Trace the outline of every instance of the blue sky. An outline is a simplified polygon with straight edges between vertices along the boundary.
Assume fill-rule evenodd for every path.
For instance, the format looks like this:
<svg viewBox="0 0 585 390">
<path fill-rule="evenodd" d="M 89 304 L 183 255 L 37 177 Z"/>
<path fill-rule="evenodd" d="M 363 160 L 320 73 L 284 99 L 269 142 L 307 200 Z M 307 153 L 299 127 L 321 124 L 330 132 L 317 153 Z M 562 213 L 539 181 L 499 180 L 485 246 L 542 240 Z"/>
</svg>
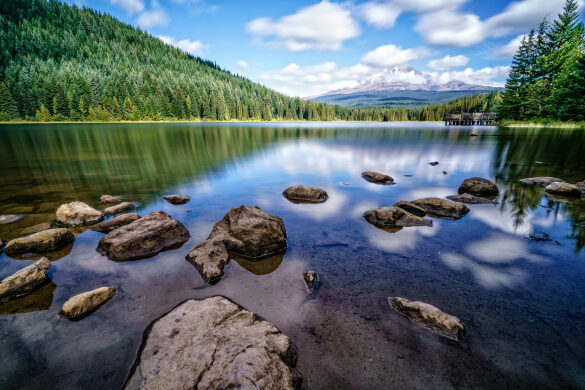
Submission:
<svg viewBox="0 0 585 390">
<path fill-rule="evenodd" d="M 312 96 L 331 90 L 356 87 L 368 80 L 402 81 L 418 83 L 427 80 L 440 84 L 455 80 L 483 85 L 502 86 L 507 75 L 512 56 L 522 36 L 545 17 L 554 18 L 563 7 L 564 0 L 490 0 L 436 0 L 316 1 L 154 0 L 67 0 L 72 3 L 104 11 L 123 21 L 142 28 L 165 41 L 193 54 L 215 61 L 223 68 L 242 75 L 289 95 Z"/>
</svg>

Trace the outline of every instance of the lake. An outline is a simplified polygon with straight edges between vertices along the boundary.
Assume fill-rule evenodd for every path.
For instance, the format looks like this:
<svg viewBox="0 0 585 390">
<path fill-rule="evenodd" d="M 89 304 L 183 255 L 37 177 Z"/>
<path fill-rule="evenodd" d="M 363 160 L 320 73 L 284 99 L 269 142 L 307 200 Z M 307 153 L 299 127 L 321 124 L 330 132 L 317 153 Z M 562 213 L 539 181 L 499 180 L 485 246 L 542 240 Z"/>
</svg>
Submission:
<svg viewBox="0 0 585 390">
<path fill-rule="evenodd" d="M 478 127 L 446 127 L 438 123 L 369 123 L 119 124 L 0 125 L 0 214 L 19 214 L 21 220 L 0 226 L 0 237 L 6 241 L 55 224 L 55 211 L 61 204 L 79 200 L 97 208 L 99 195 L 112 194 L 137 203 L 140 216 L 159 209 L 167 212 L 187 226 L 192 238 L 181 247 L 141 261 L 114 262 L 95 251 L 102 233 L 78 230 L 75 242 L 51 255 L 50 283 L 26 298 L 0 307 L 0 388 L 44 389 L 49 388 L 114 389 L 122 386 L 136 358 L 146 327 L 183 301 L 222 295 L 278 326 L 296 345 L 305 388 L 496 388 L 585 388 L 585 200 L 564 201 L 546 196 L 542 188 L 523 184 L 518 179 L 535 176 L 555 176 L 572 183 L 585 179 L 585 130 Z M 254 205 L 283 218 L 288 235 L 287 253 L 260 261 L 231 260 L 218 284 L 207 285 L 184 256 L 210 233 L 212 227 L 232 206 Z M 365 210 L 428 196 L 444 197 L 455 194 L 463 179 L 475 176 L 493 179 L 500 189 L 497 205 L 470 205 L 471 212 L 458 221 L 433 219 L 433 227 L 411 227 L 392 232 L 376 228 L 361 217 Z M 452 341 L 413 324 L 389 307 L 387 298 L 395 296 L 427 302 L 461 318 L 469 332 L 461 342 Z M 116 286 L 120 293 L 91 316 L 75 323 L 58 317 L 59 309 L 70 296 L 102 286 Z M 295 204 L 282 197 L 282 191 L 294 183 L 316 186 L 326 190 L 330 198 L 323 204 Z M 3 253 L 0 257 L 0 280 L 31 263 L 35 257 L 12 258 Z M 385 186 L 367 182 L 359 175 L 367 169 L 390 174 L 398 184 Z M 307 298 L 302 272 L 314 269 L 323 281 L 318 293 Z M 168 203 L 161 196 L 173 193 L 190 195 L 190 202 L 177 207 Z M 553 242 L 538 242 L 528 239 L 529 234 L 548 234 Z"/>
</svg>

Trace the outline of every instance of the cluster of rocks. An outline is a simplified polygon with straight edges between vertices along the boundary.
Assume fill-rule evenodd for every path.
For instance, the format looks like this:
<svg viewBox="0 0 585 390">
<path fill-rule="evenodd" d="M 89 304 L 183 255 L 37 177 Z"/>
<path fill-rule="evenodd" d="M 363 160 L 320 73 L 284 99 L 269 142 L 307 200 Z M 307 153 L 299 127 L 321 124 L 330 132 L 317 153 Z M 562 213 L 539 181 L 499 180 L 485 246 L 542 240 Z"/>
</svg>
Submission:
<svg viewBox="0 0 585 390">
<path fill-rule="evenodd" d="M 520 182 L 537 186 L 544 187 L 544 191 L 548 194 L 555 196 L 558 196 L 571 199 L 581 197 L 585 192 L 585 181 L 578 182 L 574 184 L 568 183 L 560 178 L 552 177 L 532 177 L 519 180 L 522 181 Z"/>
</svg>

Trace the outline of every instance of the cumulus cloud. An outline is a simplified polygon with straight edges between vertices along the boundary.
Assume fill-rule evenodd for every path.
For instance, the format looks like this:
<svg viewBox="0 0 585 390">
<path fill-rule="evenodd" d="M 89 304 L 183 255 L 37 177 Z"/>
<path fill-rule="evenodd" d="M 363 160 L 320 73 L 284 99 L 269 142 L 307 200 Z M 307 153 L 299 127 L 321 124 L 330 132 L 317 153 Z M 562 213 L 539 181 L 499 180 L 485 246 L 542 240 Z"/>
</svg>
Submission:
<svg viewBox="0 0 585 390">
<path fill-rule="evenodd" d="M 168 16 L 163 9 L 159 7 L 154 8 L 141 13 L 137 20 L 137 24 L 141 27 L 146 29 L 158 26 L 164 26 L 168 24 L 170 20 Z"/>
<path fill-rule="evenodd" d="M 242 68 L 246 68 L 250 65 L 246 62 L 248 61 L 243 60 L 239 60 L 235 63 L 240 67 Z"/>
<path fill-rule="evenodd" d="M 352 16 L 349 10 L 342 5 L 323 0 L 319 3 L 299 10 L 294 14 L 285 16 L 275 20 L 271 18 L 258 18 L 251 21 L 246 25 L 247 32 L 259 40 L 267 42 L 275 46 L 284 48 L 291 51 L 300 51 L 312 49 L 333 51 L 341 49 L 343 41 L 357 37 L 360 33 L 359 25 Z"/>
<path fill-rule="evenodd" d="M 185 39 L 177 41 L 172 37 L 168 36 L 158 36 L 159 39 L 166 43 L 176 47 L 185 52 L 194 56 L 202 56 L 202 50 L 206 47 L 202 42 L 198 40 L 194 41 L 188 40 L 190 39 Z"/>
<path fill-rule="evenodd" d="M 130 15 L 141 12 L 143 11 L 145 7 L 143 1 L 141 0 L 109 0 L 112 5 L 120 7 L 124 9 Z"/>
<path fill-rule="evenodd" d="M 389 28 L 394 26 L 397 19 L 403 10 L 391 3 L 386 3 L 368 2 L 360 7 L 360 12 L 363 18 L 370 24 L 377 28 Z"/>
<path fill-rule="evenodd" d="M 431 60 L 427 64 L 432 70 L 439 71 L 447 71 L 453 68 L 462 67 L 468 64 L 469 58 L 463 55 L 452 56 L 448 55 L 440 59 Z"/>
<path fill-rule="evenodd" d="M 366 65 L 380 68 L 406 64 L 411 61 L 429 56 L 432 52 L 428 49 L 423 47 L 411 49 L 403 49 L 399 46 L 390 44 L 388 45 L 381 46 L 365 54 L 362 58 L 362 62 Z"/>
<path fill-rule="evenodd" d="M 494 49 L 493 52 L 496 56 L 506 58 L 511 58 L 515 55 L 517 51 L 520 46 L 522 40 L 525 35 L 521 34 L 512 39 L 510 42 L 503 46 Z"/>
</svg>

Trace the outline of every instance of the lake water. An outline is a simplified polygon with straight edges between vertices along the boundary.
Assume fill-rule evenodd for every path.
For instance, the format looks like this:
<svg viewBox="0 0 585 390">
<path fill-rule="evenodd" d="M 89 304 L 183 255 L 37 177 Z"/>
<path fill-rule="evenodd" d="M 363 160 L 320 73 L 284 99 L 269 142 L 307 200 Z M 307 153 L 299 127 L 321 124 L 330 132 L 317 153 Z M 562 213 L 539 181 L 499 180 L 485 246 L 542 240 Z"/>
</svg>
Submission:
<svg viewBox="0 0 585 390">
<path fill-rule="evenodd" d="M 556 176 L 573 183 L 585 179 L 585 131 L 544 129 L 448 128 L 441 124 L 273 123 L 268 124 L 128 124 L 0 126 L 0 214 L 21 214 L 20 221 L 0 226 L 0 237 L 6 241 L 23 235 L 33 225 L 52 223 L 58 205 L 79 200 L 97 208 L 100 194 L 116 195 L 139 203 L 139 215 L 163 209 L 188 227 L 192 238 L 180 248 L 141 261 L 113 262 L 95 251 L 102 234 L 88 230 L 80 233 L 73 244 L 51 255 L 50 283 L 27 298 L 0 307 L 0 389 L 114 389 L 122 386 L 132 366 L 147 326 L 184 300 L 222 295 L 273 323 L 293 340 L 299 352 L 298 368 L 305 376 L 304 387 L 318 389 L 347 388 L 585 388 L 585 200 L 562 202 L 547 197 L 542 189 L 518 182 L 529 176 Z M 196 269 L 183 257 L 209 234 L 211 228 L 229 209 L 243 204 L 254 205 L 283 218 L 288 234 L 288 251 L 283 255 L 257 262 L 238 260 L 227 265 L 225 277 L 215 285 L 205 284 Z M 474 175 L 495 180 L 501 191 L 498 205 L 470 205 L 471 212 L 460 221 L 434 220 L 434 227 L 411 227 L 392 233 L 369 225 L 361 216 L 368 209 L 423 197 L 453 195 L 463 180 Z M 389 295 L 425 301 L 461 318 L 469 333 L 462 342 L 451 341 L 414 325 L 388 306 Z M 111 284 L 121 292 L 95 313 L 77 323 L 57 317 L 62 304 L 72 295 Z M 292 204 L 280 194 L 293 183 L 326 188 L 330 198 L 323 204 Z M 32 263 L 31 257 L 17 259 L 0 254 L 0 279 Z M 368 169 L 392 175 L 398 184 L 384 187 L 364 181 L 359 175 Z M 321 275 L 322 287 L 309 300 L 301 274 L 312 269 Z M 169 193 L 189 194 L 191 202 L 175 207 L 160 198 Z M 545 233 L 558 242 L 533 242 L 527 235 Z"/>
</svg>

